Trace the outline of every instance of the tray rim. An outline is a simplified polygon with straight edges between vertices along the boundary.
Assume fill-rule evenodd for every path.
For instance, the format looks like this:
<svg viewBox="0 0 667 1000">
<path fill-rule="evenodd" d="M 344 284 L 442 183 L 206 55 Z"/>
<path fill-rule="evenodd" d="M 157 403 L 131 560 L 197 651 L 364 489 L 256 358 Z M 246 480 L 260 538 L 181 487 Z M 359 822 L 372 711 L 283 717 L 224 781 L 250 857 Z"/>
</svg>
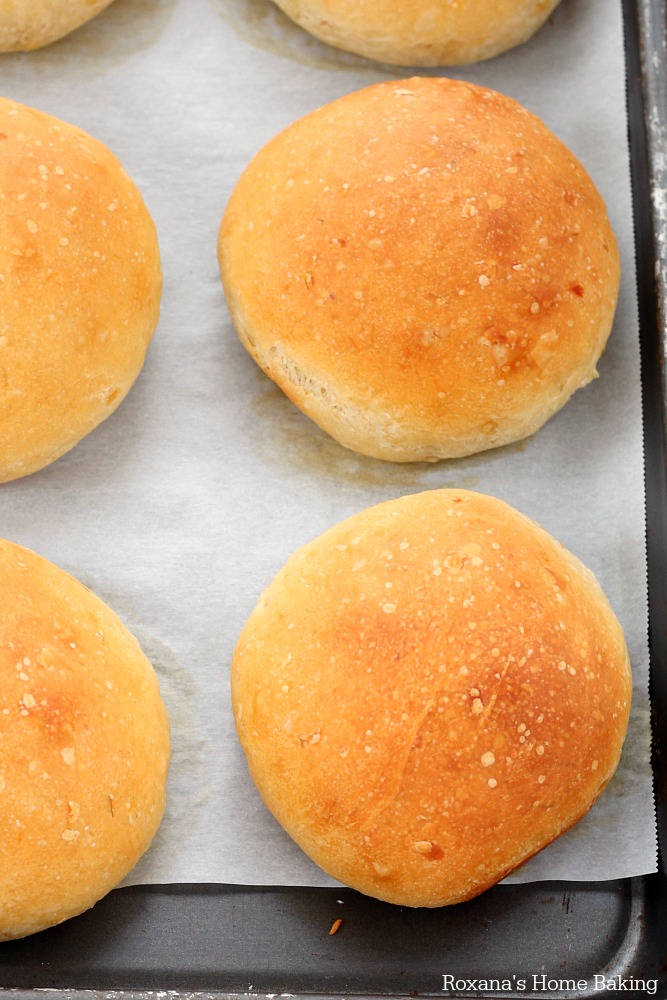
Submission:
<svg viewBox="0 0 667 1000">
<path fill-rule="evenodd" d="M 660 393 L 661 450 L 665 465 L 660 486 L 667 497 L 667 0 L 618 0 L 622 7 L 627 50 L 629 32 L 636 32 L 643 110 L 643 140 L 652 237 L 654 301 L 661 363 L 657 375 Z M 251 991 L 146 989 L 103 989 L 42 987 L 31 989 L 0 986 L 0 1000 L 100 1000 L 233 1000 L 247 1000 L 251 997 L 263 1000 L 280 1000 L 284 997 L 293 1000 L 342 1000 L 353 997 L 382 998 L 387 994 L 288 992 L 269 993 L 256 990 Z M 606 967 L 599 971 L 611 978 L 628 971 L 640 945 L 646 914 L 646 893 L 648 884 L 660 880 L 662 892 L 667 896 L 667 881 L 662 866 L 667 847 L 667 815 L 659 816 L 659 848 L 660 870 L 657 874 L 628 879 L 631 893 L 627 931 L 619 947 Z M 544 991 L 538 994 L 507 992 L 500 994 L 505 999 L 534 996 L 550 1000 L 560 998 L 565 994 Z M 616 995 L 605 991 L 594 991 L 592 987 L 580 993 L 567 993 L 569 1000 L 593 996 L 600 999 Z M 492 997 L 492 993 L 463 992 L 431 994 L 455 998 Z M 654 996 L 667 998 L 667 967 Z M 391 993 L 391 1000 L 408 1000 L 415 994 Z M 252 888 L 241 886 L 228 887 L 220 884 L 217 890 Z M 655 684 L 655 661 L 652 648 L 651 670 Z M 562 882 L 563 887 L 582 885 L 577 882 Z M 665 761 L 657 761 L 663 772 L 667 770 Z M 667 666 L 667 658 L 660 657 L 661 666 Z M 662 813 L 667 814 L 667 803 L 662 803 Z M 217 888 L 198 884 L 196 888 Z M 626 71 L 629 77 L 631 69 L 629 62 Z"/>
</svg>

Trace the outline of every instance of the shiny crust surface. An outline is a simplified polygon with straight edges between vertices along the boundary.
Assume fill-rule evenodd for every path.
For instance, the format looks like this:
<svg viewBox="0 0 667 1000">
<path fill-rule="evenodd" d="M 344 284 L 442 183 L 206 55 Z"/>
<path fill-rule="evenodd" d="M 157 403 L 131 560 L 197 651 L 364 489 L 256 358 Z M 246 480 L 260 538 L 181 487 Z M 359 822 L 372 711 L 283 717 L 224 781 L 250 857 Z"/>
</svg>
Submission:
<svg viewBox="0 0 667 1000">
<path fill-rule="evenodd" d="M 612 325 L 620 278 L 618 251 L 602 199 L 579 161 L 540 121 L 513 100 L 481 87 L 444 78 L 382 83 L 348 95 L 304 117 L 268 143 L 246 169 L 230 198 L 219 233 L 219 260 L 229 308 L 241 340 L 261 367 L 307 415 L 345 446 L 365 454 L 393 461 L 418 461 L 461 456 L 516 441 L 533 433 L 593 377 Z"/>
<path fill-rule="evenodd" d="M 622 630 L 593 574 L 541 528 L 498 499 L 464 491 L 440 490 L 410 496 L 373 507 L 340 524 L 295 553 L 265 591 L 240 636 L 233 663 L 232 688 L 236 725 L 252 776 L 268 808 L 307 854 L 335 878 L 374 897 L 411 906 L 438 906 L 466 900 L 488 888 L 575 823 L 598 797 L 618 764 L 631 702 L 631 671 Z"/>
<path fill-rule="evenodd" d="M 113 612 L 84 586 L 41 557 L 8 541 L 0 541 L 0 589 L 3 598 L 0 656 L 0 940 L 21 937 L 65 920 L 87 909 L 122 880 L 149 845 L 163 815 L 169 752 L 169 724 L 153 669 L 137 643 Z"/>
<path fill-rule="evenodd" d="M 74 126 L 15 102 L 0 98 L 0 204 L 3 212 L 0 239 L 0 348 L 2 364 L 0 391 L 0 482 L 32 473 L 64 454 L 118 407 L 139 373 L 158 319 L 162 280 L 156 230 L 141 195 L 114 155 L 101 143 Z"/>
</svg>

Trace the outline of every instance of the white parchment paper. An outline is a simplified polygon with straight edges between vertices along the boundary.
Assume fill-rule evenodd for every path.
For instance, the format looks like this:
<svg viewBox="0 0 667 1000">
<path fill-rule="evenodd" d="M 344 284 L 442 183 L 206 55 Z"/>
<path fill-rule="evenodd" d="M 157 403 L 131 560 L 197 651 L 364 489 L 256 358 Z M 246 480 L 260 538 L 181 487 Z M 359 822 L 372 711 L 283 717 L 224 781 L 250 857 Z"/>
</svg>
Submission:
<svg viewBox="0 0 667 1000">
<path fill-rule="evenodd" d="M 329 49 L 302 33 L 266 0 L 119 0 L 80 31 L 45 51 L 0 57 L 0 92 L 80 125 L 110 145 L 139 185 L 158 225 L 165 275 L 162 317 L 143 374 L 117 413 L 62 460 L 30 478 L 0 487 L 0 534 L 40 552 L 79 578 L 110 604 L 137 635 L 158 671 L 174 729 L 168 812 L 155 843 L 127 882 L 222 882 L 331 885 L 267 814 L 250 781 L 234 733 L 227 686 L 235 639 L 261 591 L 293 550 L 332 524 L 373 503 L 418 490 L 447 486 L 466 487 L 496 494 L 543 524 L 596 572 L 626 630 L 635 676 L 634 710 L 621 768 L 600 802 L 578 826 L 515 874 L 512 880 L 605 879 L 654 871 L 656 852 L 649 755 L 647 623 L 642 442 L 637 322 L 621 15 L 617 0 L 565 0 L 530 44 L 480 66 L 447 72 L 506 92 L 538 114 L 582 159 L 607 201 L 622 253 L 624 277 L 616 324 L 596 382 L 579 392 L 534 439 L 471 459 L 426 466 L 393 466 L 347 453 L 302 416 L 256 368 L 233 334 L 219 282 L 215 238 L 225 202 L 248 159 L 277 131 L 317 106 L 372 82 L 411 75 Z"/>
</svg>

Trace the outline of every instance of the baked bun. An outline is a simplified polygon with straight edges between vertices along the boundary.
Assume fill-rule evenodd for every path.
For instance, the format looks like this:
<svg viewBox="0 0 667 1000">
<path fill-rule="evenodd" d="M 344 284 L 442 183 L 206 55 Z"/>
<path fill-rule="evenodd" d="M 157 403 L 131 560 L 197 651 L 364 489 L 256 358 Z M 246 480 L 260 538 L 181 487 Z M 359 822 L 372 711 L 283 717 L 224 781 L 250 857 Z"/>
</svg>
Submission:
<svg viewBox="0 0 667 1000">
<path fill-rule="evenodd" d="M 333 877 L 371 896 L 409 906 L 438 906 L 466 900 L 488 888 L 576 823 L 597 799 L 617 767 L 627 725 L 631 696 L 631 671 L 622 630 L 592 573 L 536 524 L 495 498 L 464 491 L 438 490 L 383 503 L 341 523 L 295 553 L 267 588 L 244 628 L 233 659 L 232 690 L 236 725 L 252 777 L 266 805 L 302 849 Z"/>
<path fill-rule="evenodd" d="M 164 810 L 169 748 L 169 725 L 153 669 L 136 642 L 112 611 L 86 588 L 40 556 L 7 541 L 0 541 L 0 586 L 3 596 L 0 702 L 0 941 L 21 937 L 53 925 L 86 910 L 122 880 L 148 846 L 159 825 Z"/>
<path fill-rule="evenodd" d="M 612 324 L 619 284 L 619 254 L 602 199 L 580 163 L 539 120 L 508 97 L 464 82 L 419 78 L 408 81 L 382 83 L 341 98 L 293 124 L 261 150 L 242 175 L 225 211 L 218 240 L 221 271 L 230 311 L 242 342 L 263 369 L 304 412 L 342 444 L 363 454 L 395 461 L 418 461 L 461 456 L 512 442 L 532 434 L 567 401 L 574 390 L 593 379 Z"/>
<path fill-rule="evenodd" d="M 156 230 L 136 187 L 106 147 L 77 128 L 41 112 L 0 98 L 0 184 L 3 224 L 0 239 L 0 347 L 3 376 L 0 400 L 0 483 L 32 473 L 58 458 L 116 409 L 137 377 L 158 318 L 162 282 Z"/>
<path fill-rule="evenodd" d="M 0 0 L 0 52 L 33 50 L 49 44 L 65 36 L 92 18 L 111 4 L 112 0 Z"/>
<path fill-rule="evenodd" d="M 406 66 L 443 66 L 473 63 L 489 58 L 527 41 L 545 22 L 560 0 L 461 0 L 457 3 L 428 0 L 411 0 L 399 3 L 392 0 L 273 0 L 282 10 L 308 32 L 332 46 L 383 62 Z"/>
</svg>

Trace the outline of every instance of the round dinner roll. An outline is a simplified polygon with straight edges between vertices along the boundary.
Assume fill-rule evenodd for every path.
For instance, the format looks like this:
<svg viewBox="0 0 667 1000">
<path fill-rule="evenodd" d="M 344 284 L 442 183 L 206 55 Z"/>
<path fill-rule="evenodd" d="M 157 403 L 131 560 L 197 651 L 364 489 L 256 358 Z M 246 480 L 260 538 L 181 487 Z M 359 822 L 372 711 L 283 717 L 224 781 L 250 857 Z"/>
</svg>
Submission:
<svg viewBox="0 0 667 1000">
<path fill-rule="evenodd" d="M 126 395 L 142 367 L 147 347 L 157 324 L 162 281 L 156 230 L 139 192 L 116 159 L 104 145 L 77 128 L 41 112 L 0 97 L 0 196 L 3 224 L 0 236 L 0 357 L 3 375 L 0 390 L 0 483 L 32 473 L 58 458 L 114 411 Z"/>
<path fill-rule="evenodd" d="M 445 66 L 472 63 L 489 58 L 526 41 L 543 25 L 560 0 L 435 0 L 410 0 L 398 3 L 393 0 L 292 0 L 274 0 L 277 6 L 308 32 L 334 47 L 387 63 L 408 66 Z"/>
<path fill-rule="evenodd" d="M 86 910 L 122 880 L 149 846 L 163 815 L 169 752 L 169 723 L 152 666 L 116 615 L 85 587 L 37 554 L 4 540 L 0 542 L 0 586 L 3 594 L 0 705 L 0 941 L 18 938 L 52 926 Z"/>
<path fill-rule="evenodd" d="M 599 796 L 617 767 L 631 707 L 631 672 L 623 632 L 593 574 L 539 526 L 496 498 L 461 490 L 437 490 L 382 503 L 339 524 L 295 553 L 267 588 L 243 629 L 233 660 L 232 693 L 236 726 L 252 777 L 267 807 L 307 854 L 336 879 L 371 896 L 403 905 L 432 907 L 464 901 L 490 887 L 577 822 Z"/>
<path fill-rule="evenodd" d="M 603 202 L 580 162 L 540 121 L 514 101 L 488 89 L 453 80 L 420 78 L 382 83 L 348 95 L 304 117 L 268 143 L 246 168 L 230 199 L 219 232 L 219 260 L 229 308 L 241 340 L 261 367 L 309 417 L 345 446 L 366 455 L 399 462 L 458 457 L 519 440 L 538 430 L 578 388 L 593 379 L 613 321 L 619 285 L 619 254 Z"/>
<path fill-rule="evenodd" d="M 0 0 L 0 52 L 33 50 L 49 44 L 65 36 L 92 18 L 111 4 L 112 0 Z"/>
</svg>

